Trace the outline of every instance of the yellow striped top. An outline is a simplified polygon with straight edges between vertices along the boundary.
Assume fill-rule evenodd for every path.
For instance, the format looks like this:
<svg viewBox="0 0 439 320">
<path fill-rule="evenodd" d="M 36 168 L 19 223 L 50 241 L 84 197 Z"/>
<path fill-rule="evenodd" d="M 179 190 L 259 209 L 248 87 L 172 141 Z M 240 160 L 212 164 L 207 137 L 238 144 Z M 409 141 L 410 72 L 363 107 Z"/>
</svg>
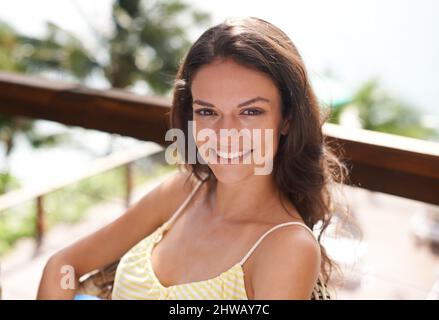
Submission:
<svg viewBox="0 0 439 320">
<path fill-rule="evenodd" d="M 248 300 L 245 288 L 243 264 L 256 248 L 263 238 L 276 229 L 286 225 L 290 225 L 294 224 L 303 226 L 313 234 L 311 230 L 306 225 L 296 222 L 289 222 L 280 224 L 275 226 L 263 234 L 242 259 L 232 267 L 215 277 L 205 280 L 168 286 L 162 285 L 154 272 L 151 261 L 151 253 L 156 244 L 162 239 L 164 231 L 168 230 L 173 222 L 186 206 L 201 185 L 203 181 L 200 181 L 185 201 L 177 210 L 170 219 L 158 228 L 151 234 L 139 242 L 122 257 L 117 268 L 112 293 L 112 299 L 116 300 L 125 299 L 135 300 L 139 299 L 156 300 L 168 299 L 177 300 Z M 329 294 L 325 291 L 325 287 L 320 285 L 320 276 L 319 282 L 316 286 L 311 298 L 316 299 L 324 299 L 329 298 Z"/>
</svg>

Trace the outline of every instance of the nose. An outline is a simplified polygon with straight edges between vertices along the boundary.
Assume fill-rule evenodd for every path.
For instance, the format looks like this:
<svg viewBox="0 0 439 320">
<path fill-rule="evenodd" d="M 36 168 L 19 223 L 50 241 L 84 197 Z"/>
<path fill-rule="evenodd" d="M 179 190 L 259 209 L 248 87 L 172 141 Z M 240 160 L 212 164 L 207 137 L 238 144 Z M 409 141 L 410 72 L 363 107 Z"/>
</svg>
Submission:
<svg viewBox="0 0 439 320">
<path fill-rule="evenodd" d="M 223 116 L 215 125 L 215 132 L 217 139 L 217 147 L 222 150 L 226 150 L 230 152 L 241 150 L 245 144 L 245 146 L 251 144 L 251 134 L 247 128 L 243 127 L 238 121 L 231 117 Z"/>
<path fill-rule="evenodd" d="M 239 130 L 239 124 L 237 120 L 232 116 L 228 115 L 223 115 L 215 124 L 215 131 L 218 131 L 222 129 L 235 129 Z"/>
</svg>

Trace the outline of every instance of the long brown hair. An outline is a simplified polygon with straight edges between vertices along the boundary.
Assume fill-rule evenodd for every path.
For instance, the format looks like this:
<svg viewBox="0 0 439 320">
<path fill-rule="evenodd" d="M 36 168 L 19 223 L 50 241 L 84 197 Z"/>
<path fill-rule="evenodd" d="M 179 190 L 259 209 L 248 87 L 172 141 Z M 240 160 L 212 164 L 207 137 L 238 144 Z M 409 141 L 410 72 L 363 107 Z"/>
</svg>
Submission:
<svg viewBox="0 0 439 320">
<path fill-rule="evenodd" d="M 320 243 L 321 236 L 330 222 L 333 205 L 330 189 L 334 182 L 343 183 L 346 176 L 347 169 L 331 150 L 322 133 L 322 126 L 329 116 L 328 112 L 323 112 L 311 87 L 303 61 L 296 47 L 285 33 L 270 23 L 258 18 L 250 17 L 239 19 L 230 19 L 205 31 L 188 51 L 179 68 L 175 81 L 171 114 L 171 127 L 183 130 L 187 139 L 192 139 L 192 134 L 187 133 L 187 124 L 192 118 L 192 103 L 191 84 L 195 74 L 199 68 L 219 58 L 229 58 L 242 65 L 262 72 L 268 75 L 278 88 L 281 98 L 282 118 L 290 120 L 289 132 L 280 138 L 278 150 L 275 156 L 272 175 L 279 190 L 297 209 L 307 226 L 313 229 L 318 223 L 321 230 L 318 239 Z M 195 163 L 184 166 L 199 179 L 207 174 L 208 179 L 216 180 L 207 164 Z M 328 281 L 333 265 L 321 243 L 322 261 L 321 271 L 326 282 Z M 186 144 L 185 156 L 187 161 L 188 152 Z"/>
</svg>

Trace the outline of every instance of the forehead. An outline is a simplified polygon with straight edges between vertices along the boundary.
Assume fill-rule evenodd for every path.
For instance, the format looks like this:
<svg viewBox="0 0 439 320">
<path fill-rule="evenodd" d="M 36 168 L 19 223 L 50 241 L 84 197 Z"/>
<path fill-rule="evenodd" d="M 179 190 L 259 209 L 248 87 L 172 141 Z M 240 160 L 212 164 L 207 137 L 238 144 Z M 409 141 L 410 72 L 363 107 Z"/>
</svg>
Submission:
<svg viewBox="0 0 439 320">
<path fill-rule="evenodd" d="M 216 60 L 212 63 L 201 67 L 196 74 L 192 82 L 192 95 L 194 99 L 202 99 L 214 104 L 218 104 L 227 103 L 227 105 L 234 104 L 238 104 L 244 100 L 253 98 L 257 96 L 265 97 L 271 101 L 276 102 L 278 98 L 278 91 L 276 86 L 269 76 L 259 71 L 247 67 L 237 63 L 232 60 L 228 59 L 226 60 Z"/>
</svg>

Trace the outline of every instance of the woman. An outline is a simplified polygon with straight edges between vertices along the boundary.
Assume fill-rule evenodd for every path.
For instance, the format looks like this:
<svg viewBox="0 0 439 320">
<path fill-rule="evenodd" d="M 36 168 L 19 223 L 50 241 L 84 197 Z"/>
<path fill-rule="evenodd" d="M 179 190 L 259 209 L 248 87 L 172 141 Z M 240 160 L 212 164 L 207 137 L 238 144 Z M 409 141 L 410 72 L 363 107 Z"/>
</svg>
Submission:
<svg viewBox="0 0 439 320">
<path fill-rule="evenodd" d="M 183 131 L 186 138 L 194 140 L 199 153 L 194 162 L 189 161 L 190 151 L 187 144 L 182 151 L 186 161 L 185 170 L 173 176 L 144 197 L 113 223 L 55 254 L 46 265 L 37 298 L 72 298 L 76 292 L 74 288 L 61 288 L 62 276 L 59 269 L 68 264 L 75 272 L 75 281 L 84 274 L 121 258 L 117 271 L 112 295 L 113 299 L 304 299 L 315 298 L 315 289 L 318 283 L 328 281 L 332 263 L 312 230 L 318 223 L 321 232 L 329 223 L 332 204 L 329 189 L 332 182 L 343 182 L 343 167 L 330 151 L 324 140 L 321 127 L 325 120 L 322 116 L 299 53 L 289 38 L 275 26 L 259 18 L 232 19 L 209 29 L 193 44 L 180 67 L 175 84 L 171 116 L 172 127 Z M 227 143 L 229 139 L 206 142 L 199 135 L 207 130 L 221 135 L 220 131 L 228 129 L 250 133 L 251 145 Z M 256 174 L 262 155 L 266 172 Z M 254 132 L 269 132 L 256 140 Z M 193 129 L 188 128 L 188 122 L 193 123 Z"/>
</svg>

